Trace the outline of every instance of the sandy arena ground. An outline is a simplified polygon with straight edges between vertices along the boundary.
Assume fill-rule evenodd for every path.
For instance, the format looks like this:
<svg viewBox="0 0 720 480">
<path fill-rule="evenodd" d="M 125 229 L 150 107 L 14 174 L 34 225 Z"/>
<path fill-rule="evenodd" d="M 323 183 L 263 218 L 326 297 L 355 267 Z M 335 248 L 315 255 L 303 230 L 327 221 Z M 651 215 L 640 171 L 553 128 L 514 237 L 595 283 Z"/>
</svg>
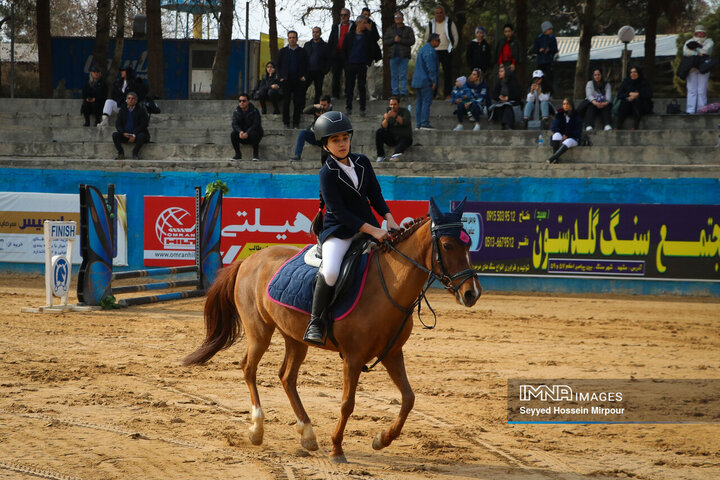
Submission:
<svg viewBox="0 0 720 480">
<path fill-rule="evenodd" d="M 0 478 L 87 479 L 499 479 L 707 479 L 720 478 L 720 425 L 506 425 L 506 382 L 508 378 L 720 378 L 720 303 L 714 299 L 485 295 L 472 310 L 463 308 L 444 292 L 434 291 L 430 298 L 439 315 L 437 330 L 415 329 L 405 348 L 407 368 L 417 399 L 400 438 L 380 453 L 371 449 L 372 438 L 397 415 L 399 395 L 382 368 L 362 376 L 355 411 L 347 426 L 344 448 L 349 464 L 329 464 L 330 435 L 338 418 L 341 387 L 341 362 L 337 355 L 311 348 L 300 377 L 300 392 L 314 424 L 321 450 L 311 453 L 301 449 L 294 425 L 295 419 L 277 376 L 284 348 L 278 333 L 257 374 L 267 420 L 264 446 L 252 446 L 246 436 L 250 401 L 238 364 L 244 352 L 244 341 L 217 355 L 206 367 L 184 368 L 179 361 L 203 339 L 202 298 L 115 311 L 66 314 L 22 314 L 20 308 L 41 305 L 45 296 L 41 276 L 3 275 L 0 288 Z"/>
</svg>

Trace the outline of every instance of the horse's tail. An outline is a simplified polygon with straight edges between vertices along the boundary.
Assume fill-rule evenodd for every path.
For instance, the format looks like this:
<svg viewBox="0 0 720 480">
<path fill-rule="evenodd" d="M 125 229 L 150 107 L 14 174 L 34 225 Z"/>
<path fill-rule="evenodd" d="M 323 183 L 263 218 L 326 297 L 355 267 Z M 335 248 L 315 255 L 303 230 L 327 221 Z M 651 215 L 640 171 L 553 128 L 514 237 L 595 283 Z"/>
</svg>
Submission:
<svg viewBox="0 0 720 480">
<path fill-rule="evenodd" d="M 235 304 L 235 286 L 237 273 L 243 261 L 237 261 L 221 271 L 211 286 L 207 293 L 204 311 L 204 315 L 206 327 L 206 337 L 202 345 L 195 351 L 183 359 L 183 365 L 197 365 L 206 363 L 218 352 L 231 346 L 242 335 L 242 327 L 239 314 Z"/>
</svg>

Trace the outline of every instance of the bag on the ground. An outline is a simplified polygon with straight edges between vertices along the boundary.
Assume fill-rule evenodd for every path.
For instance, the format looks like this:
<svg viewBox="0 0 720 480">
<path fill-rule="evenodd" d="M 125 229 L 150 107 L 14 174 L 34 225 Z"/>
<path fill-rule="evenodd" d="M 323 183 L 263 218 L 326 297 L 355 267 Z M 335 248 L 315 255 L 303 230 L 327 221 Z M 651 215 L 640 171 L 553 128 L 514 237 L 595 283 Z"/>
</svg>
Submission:
<svg viewBox="0 0 720 480">
<path fill-rule="evenodd" d="M 161 113 L 161 110 L 155 100 L 157 98 L 155 97 L 150 96 L 146 98 L 145 103 L 145 107 L 149 114 L 157 114 Z"/>
<path fill-rule="evenodd" d="M 579 143 L 579 145 L 584 147 L 587 146 L 592 146 L 592 143 L 588 134 L 583 134 Z"/>
<path fill-rule="evenodd" d="M 698 56 L 684 56 L 681 61 L 676 71 L 676 75 L 681 79 L 684 80 L 686 79 L 691 69 L 697 66 Z"/>
<path fill-rule="evenodd" d="M 676 99 L 673 99 L 667 104 L 666 109 L 666 113 L 669 115 L 680 114 L 681 112 L 681 108 L 679 104 Z"/>
<path fill-rule="evenodd" d="M 697 108 L 697 113 L 701 114 L 714 113 L 720 111 L 720 103 L 710 103 L 698 109 Z"/>
<path fill-rule="evenodd" d="M 698 63 L 697 67 L 699 71 L 703 74 L 707 73 L 720 62 L 718 58 L 711 57 L 707 57 L 701 59 Z"/>
</svg>

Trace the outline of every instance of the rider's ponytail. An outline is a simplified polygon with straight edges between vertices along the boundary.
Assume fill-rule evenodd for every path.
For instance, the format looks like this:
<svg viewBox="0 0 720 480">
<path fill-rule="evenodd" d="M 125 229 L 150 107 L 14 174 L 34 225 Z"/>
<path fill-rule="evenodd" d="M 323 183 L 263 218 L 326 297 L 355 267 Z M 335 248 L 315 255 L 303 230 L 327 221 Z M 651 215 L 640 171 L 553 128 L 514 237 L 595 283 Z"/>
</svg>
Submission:
<svg viewBox="0 0 720 480">
<path fill-rule="evenodd" d="M 312 222 L 311 226 L 311 230 L 313 234 L 317 237 L 323 229 L 323 210 L 325 206 L 325 202 L 321 194 L 319 200 L 319 206 L 318 211 Z"/>
</svg>

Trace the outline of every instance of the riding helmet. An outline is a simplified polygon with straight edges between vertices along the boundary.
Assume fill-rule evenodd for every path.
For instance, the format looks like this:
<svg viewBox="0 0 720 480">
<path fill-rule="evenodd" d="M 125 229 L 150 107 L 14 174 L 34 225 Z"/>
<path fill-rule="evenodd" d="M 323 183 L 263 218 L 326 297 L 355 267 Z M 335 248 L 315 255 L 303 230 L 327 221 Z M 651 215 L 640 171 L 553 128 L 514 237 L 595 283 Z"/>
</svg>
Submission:
<svg viewBox="0 0 720 480">
<path fill-rule="evenodd" d="M 317 141 L 324 145 L 329 137 L 336 134 L 346 132 L 350 133 L 351 136 L 353 132 L 353 128 L 349 118 L 341 112 L 337 111 L 328 111 L 317 118 L 312 129 L 315 135 Z"/>
</svg>

